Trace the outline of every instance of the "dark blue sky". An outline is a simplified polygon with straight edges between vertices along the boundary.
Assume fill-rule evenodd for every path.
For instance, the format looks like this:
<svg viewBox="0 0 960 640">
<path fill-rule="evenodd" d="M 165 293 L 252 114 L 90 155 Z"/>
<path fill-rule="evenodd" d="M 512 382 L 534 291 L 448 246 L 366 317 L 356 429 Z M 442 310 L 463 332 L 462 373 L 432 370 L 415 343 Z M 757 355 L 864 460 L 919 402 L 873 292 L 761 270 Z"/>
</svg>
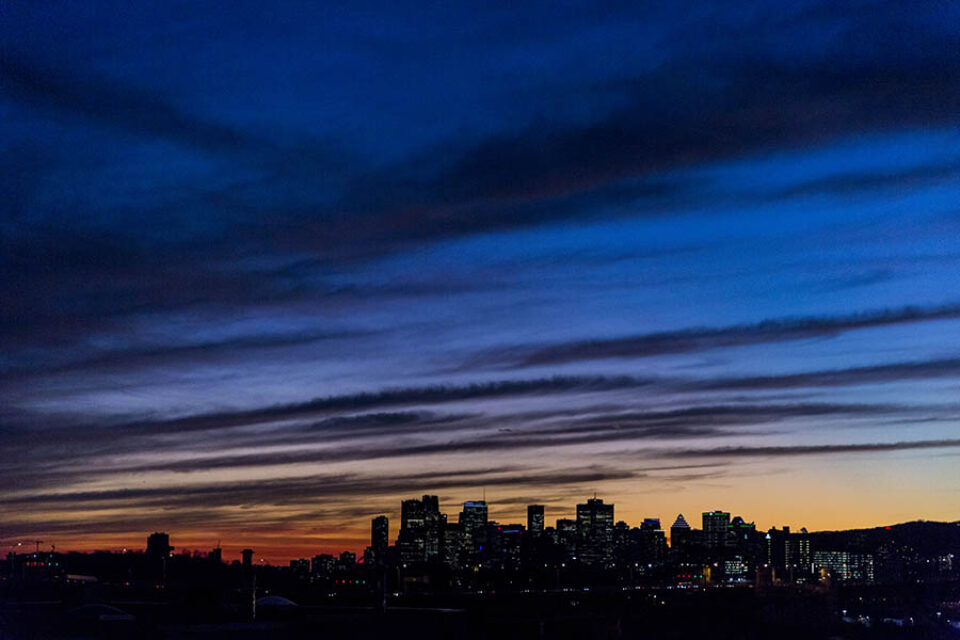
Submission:
<svg viewBox="0 0 960 640">
<path fill-rule="evenodd" d="M 19 510 L 0 537 L 41 535 L 95 547 L 137 540 L 161 518 L 188 540 L 251 539 L 265 549 L 291 539 L 302 549 L 355 545 L 368 515 L 395 510 L 399 497 L 433 489 L 450 505 L 486 487 L 508 520 L 528 498 L 546 502 L 553 513 L 594 489 L 613 497 L 627 519 L 723 506 L 769 525 L 854 526 L 918 517 L 950 519 L 956 515 L 957 390 L 960 377 L 960 5 L 948 2 L 524 3 L 522 9 L 467 3 L 7 2 L 0 16 L 0 446 L 3 507 Z"/>
</svg>

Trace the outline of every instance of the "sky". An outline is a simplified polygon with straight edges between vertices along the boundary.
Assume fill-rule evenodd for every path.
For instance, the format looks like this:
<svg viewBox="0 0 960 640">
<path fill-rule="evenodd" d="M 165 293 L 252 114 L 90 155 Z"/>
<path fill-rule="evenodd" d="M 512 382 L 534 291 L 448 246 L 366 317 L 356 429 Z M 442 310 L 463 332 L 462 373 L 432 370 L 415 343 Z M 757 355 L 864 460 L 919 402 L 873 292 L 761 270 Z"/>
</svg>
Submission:
<svg viewBox="0 0 960 640">
<path fill-rule="evenodd" d="M 960 4 L 944 1 L 636 2 L 248 2 L 11 1 L 0 7 L 0 548 L 36 538 L 63 550 L 141 548 L 152 530 L 168 531 L 177 549 L 210 549 L 220 541 L 228 558 L 247 546 L 273 562 L 366 546 L 370 517 L 387 513 L 395 537 L 401 499 L 432 492 L 453 520 L 462 501 L 487 496 L 492 520 L 522 523 L 527 503 L 546 504 L 548 523 L 595 493 L 615 504 L 617 520 L 672 519 L 721 507 L 765 527 L 841 529 L 922 519 L 956 521 L 960 512 Z"/>
</svg>

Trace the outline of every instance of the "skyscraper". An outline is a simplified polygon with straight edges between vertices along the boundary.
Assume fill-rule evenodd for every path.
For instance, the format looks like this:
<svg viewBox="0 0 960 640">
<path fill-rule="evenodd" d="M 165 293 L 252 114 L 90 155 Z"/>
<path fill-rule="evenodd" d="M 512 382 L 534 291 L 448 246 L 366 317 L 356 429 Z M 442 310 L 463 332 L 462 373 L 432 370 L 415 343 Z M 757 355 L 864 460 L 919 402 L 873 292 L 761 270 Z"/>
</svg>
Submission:
<svg viewBox="0 0 960 640">
<path fill-rule="evenodd" d="M 528 505 L 527 510 L 527 531 L 534 536 L 538 536 L 543 533 L 545 524 L 545 509 L 543 505 Z"/>
<path fill-rule="evenodd" d="M 447 517 L 439 511 L 438 497 L 434 495 L 425 495 L 420 499 L 403 500 L 401 506 L 401 525 L 397 540 L 401 561 L 407 563 L 439 560 L 442 530 Z"/>
<path fill-rule="evenodd" d="M 642 522 L 638 532 L 637 539 L 638 552 L 637 559 L 650 566 L 658 566 L 666 560 L 667 548 L 666 537 L 661 525 L 659 518 L 645 518 Z"/>
<path fill-rule="evenodd" d="M 372 519 L 371 524 L 371 550 L 374 562 L 379 563 L 384 562 L 389 544 L 389 522 L 387 516 L 381 515 Z"/>
<path fill-rule="evenodd" d="M 573 519 L 568 519 L 564 518 L 556 520 L 556 529 L 557 541 L 562 549 L 564 559 L 569 560 L 576 557 L 577 543 L 577 521 Z"/>
<path fill-rule="evenodd" d="M 160 584 L 165 583 L 166 575 L 167 560 L 171 553 L 174 547 L 169 544 L 169 534 L 161 532 L 155 532 L 147 538 L 146 556 L 149 560 L 152 569 Z"/>
<path fill-rule="evenodd" d="M 401 561 L 405 563 L 423 562 L 427 560 L 427 507 L 433 507 L 435 497 L 423 496 L 429 500 L 412 499 L 401 501 L 401 525 L 398 533 L 397 544 Z"/>
<path fill-rule="evenodd" d="M 164 558 L 168 556 L 174 548 L 170 544 L 168 533 L 158 532 L 154 532 L 147 538 L 146 555 L 158 558 Z"/>
<path fill-rule="evenodd" d="M 730 513 L 717 510 L 715 511 L 702 513 L 702 524 L 704 544 L 709 550 L 716 551 L 727 545 L 728 532 L 730 527 Z"/>
<path fill-rule="evenodd" d="M 459 522 L 462 527 L 468 553 L 473 552 L 484 527 L 488 521 L 488 509 L 486 501 L 468 501 L 463 503 L 463 508 L 459 516 Z"/>
<path fill-rule="evenodd" d="M 614 504 L 604 504 L 603 499 L 593 498 L 582 504 L 577 504 L 578 555 L 579 559 L 586 564 L 596 566 L 607 566 L 613 561 L 613 541 L 612 536 L 614 520 Z"/>
<path fill-rule="evenodd" d="M 438 496 L 434 495 L 424 495 L 422 498 L 424 523 L 423 530 L 425 560 L 430 561 L 439 561 L 443 527 L 446 522 L 446 515 L 440 512 Z"/>
<path fill-rule="evenodd" d="M 401 517 L 400 534 L 406 531 L 414 531 L 422 529 L 424 525 L 424 506 L 422 501 L 418 499 L 410 499 L 402 501 L 401 506 Z"/>
<path fill-rule="evenodd" d="M 689 525 L 682 514 L 679 514 L 670 529 L 670 544 L 671 548 L 678 549 L 682 548 L 688 540 L 691 529 Z"/>
</svg>

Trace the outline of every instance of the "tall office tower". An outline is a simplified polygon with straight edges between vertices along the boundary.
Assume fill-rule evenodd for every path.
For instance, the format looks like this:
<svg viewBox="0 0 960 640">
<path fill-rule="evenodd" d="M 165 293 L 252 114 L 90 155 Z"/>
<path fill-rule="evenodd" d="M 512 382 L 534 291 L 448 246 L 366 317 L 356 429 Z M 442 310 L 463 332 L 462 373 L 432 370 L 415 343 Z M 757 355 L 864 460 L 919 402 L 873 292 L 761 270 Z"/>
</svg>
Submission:
<svg viewBox="0 0 960 640">
<path fill-rule="evenodd" d="M 424 510 L 424 506 L 421 500 L 417 499 L 402 500 L 401 507 L 401 520 L 400 531 L 401 535 L 405 531 L 418 530 L 422 529 L 425 523 Z"/>
<path fill-rule="evenodd" d="M 520 568 L 522 560 L 522 552 L 525 529 L 522 524 L 508 524 L 497 527 L 499 535 L 499 547 L 497 551 L 497 558 L 501 569 L 510 570 L 515 570 Z"/>
<path fill-rule="evenodd" d="M 427 557 L 426 550 L 427 545 L 426 534 L 426 527 L 427 517 L 424 502 L 418 499 L 402 500 L 401 507 L 401 525 L 398 533 L 397 544 L 401 562 L 406 563 L 413 563 L 426 561 Z"/>
<path fill-rule="evenodd" d="M 243 549 L 241 553 L 242 557 L 242 566 L 244 569 L 248 569 L 252 568 L 253 564 L 253 560 L 254 550 L 247 548 L 249 549 Z"/>
<path fill-rule="evenodd" d="M 439 560 L 443 527 L 446 522 L 446 516 L 439 511 L 439 501 L 437 495 L 424 495 L 421 500 L 423 507 L 424 528 L 423 532 L 425 560 L 434 561 Z"/>
<path fill-rule="evenodd" d="M 570 560 L 576 557 L 577 537 L 577 521 L 573 519 L 558 519 L 556 522 L 556 530 L 557 542 L 563 550 L 563 556 L 564 560 Z"/>
<path fill-rule="evenodd" d="M 785 526 L 779 530 L 775 527 L 770 529 L 765 537 L 766 547 L 766 563 L 773 569 L 775 581 L 783 580 L 791 582 L 797 577 L 809 574 L 813 571 L 813 567 L 809 535 L 805 528 L 799 533 L 791 533 L 790 527 Z"/>
<path fill-rule="evenodd" d="M 403 500 L 401 506 L 401 525 L 397 540 L 397 544 L 401 561 L 405 563 L 439 560 L 442 531 L 447 517 L 439 511 L 439 504 L 437 496 L 425 495 L 420 499 Z"/>
<path fill-rule="evenodd" d="M 612 540 L 615 564 L 620 567 L 629 567 L 633 565 L 635 561 L 634 546 L 632 543 L 631 529 L 625 521 L 619 521 L 614 524 L 612 535 Z"/>
<path fill-rule="evenodd" d="M 717 510 L 710 512 L 703 512 L 702 517 L 702 524 L 704 544 L 710 551 L 717 551 L 728 545 L 728 534 L 730 527 L 730 513 Z"/>
<path fill-rule="evenodd" d="M 642 522 L 637 535 L 638 560 L 650 567 L 661 565 L 666 560 L 667 550 L 666 534 L 661 527 L 660 518 L 646 518 Z"/>
<path fill-rule="evenodd" d="M 672 549 L 680 550 L 688 543 L 691 529 L 689 525 L 682 514 L 679 514 L 670 529 L 670 545 Z"/>
<path fill-rule="evenodd" d="M 438 496 L 434 495 L 423 495 L 421 501 L 423 505 L 424 511 L 430 513 L 439 513 L 439 501 Z"/>
<path fill-rule="evenodd" d="M 170 545 L 168 533 L 156 532 L 147 537 L 146 555 L 158 558 L 163 558 L 168 557 L 174 548 Z"/>
<path fill-rule="evenodd" d="M 155 532 L 149 536 L 147 540 L 146 555 L 148 559 L 151 570 L 160 584 L 165 583 L 166 575 L 167 560 L 173 549 L 169 542 L 169 537 L 167 533 Z"/>
<path fill-rule="evenodd" d="M 806 573 L 812 573 L 813 569 L 812 562 L 811 543 L 809 533 L 805 527 L 797 534 L 793 534 L 794 542 L 793 548 L 795 549 L 796 555 L 795 561 L 799 570 Z"/>
<path fill-rule="evenodd" d="M 371 543 L 370 547 L 372 554 L 372 558 L 375 563 L 382 563 L 386 560 L 386 555 L 389 544 L 389 522 L 386 516 L 382 515 L 372 519 L 371 524 Z"/>
<path fill-rule="evenodd" d="M 319 554 L 314 556 L 311 562 L 311 568 L 312 574 L 316 576 L 327 577 L 331 576 L 335 571 L 337 564 L 337 560 L 333 555 L 327 554 Z"/>
<path fill-rule="evenodd" d="M 466 542 L 468 553 L 473 553 L 479 541 L 483 528 L 488 523 L 488 508 L 485 501 L 468 501 L 463 503 L 463 508 L 459 516 L 459 523 L 462 527 Z"/>
<path fill-rule="evenodd" d="M 577 504 L 577 518 L 578 540 L 577 554 L 579 559 L 586 564 L 594 566 L 605 567 L 611 564 L 613 559 L 613 544 L 612 534 L 614 522 L 614 504 L 604 504 L 603 499 L 593 498 L 582 504 Z"/>
<path fill-rule="evenodd" d="M 766 564 L 773 570 L 773 578 L 774 582 L 782 580 L 786 577 L 787 559 L 786 539 L 789 534 L 789 528 L 785 526 L 782 531 L 773 526 L 767 533 L 765 537 L 766 545 Z"/>
<path fill-rule="evenodd" d="M 527 531 L 535 537 L 539 536 L 543 533 L 545 524 L 545 509 L 544 505 L 528 505 L 527 510 Z"/>
<path fill-rule="evenodd" d="M 443 533 L 441 537 L 440 556 L 440 561 L 450 568 L 455 570 L 462 568 L 463 564 L 466 559 L 466 538 L 461 524 L 444 522 Z"/>
</svg>

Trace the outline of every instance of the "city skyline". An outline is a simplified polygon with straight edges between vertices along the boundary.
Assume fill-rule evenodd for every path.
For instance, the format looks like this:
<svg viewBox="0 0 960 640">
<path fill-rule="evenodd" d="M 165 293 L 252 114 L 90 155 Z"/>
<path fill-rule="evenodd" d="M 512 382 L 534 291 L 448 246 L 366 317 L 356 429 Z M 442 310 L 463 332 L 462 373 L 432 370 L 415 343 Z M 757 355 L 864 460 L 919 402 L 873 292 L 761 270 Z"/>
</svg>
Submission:
<svg viewBox="0 0 960 640">
<path fill-rule="evenodd" d="M 831 530 L 960 518 L 957 463 L 960 452 L 960 57 L 960 4 L 944 2 L 697 2 L 687 6 L 527 3 L 519 8 L 413 3 L 194 3 L 90 1 L 81 3 L 9 2 L 0 25 L 0 538 L 0 545 L 40 539 L 83 550 L 140 546 L 145 531 L 170 531 L 189 549 L 237 539 L 267 557 L 363 546 L 375 514 L 398 520 L 400 500 L 430 492 L 446 506 L 485 496 L 503 521 L 522 521 L 527 503 L 544 504 L 547 520 L 590 495 L 610 496 L 628 523 L 727 506 L 759 525 Z"/>
<path fill-rule="evenodd" d="M 408 520 L 404 509 L 407 504 L 430 500 L 435 502 L 432 508 L 442 517 L 434 526 L 450 524 L 461 527 L 473 517 L 464 514 L 471 510 L 482 510 L 482 515 L 476 524 L 491 525 L 499 528 L 520 526 L 522 532 L 554 536 L 563 523 L 581 523 L 581 509 L 594 502 L 610 508 L 609 526 L 625 524 L 628 528 L 645 528 L 653 522 L 671 549 L 677 544 L 672 535 L 678 526 L 689 532 L 711 536 L 708 520 L 721 521 L 725 532 L 736 520 L 758 532 L 783 531 L 807 534 L 841 533 L 922 523 L 960 525 L 960 521 L 942 522 L 921 519 L 908 522 L 892 522 L 872 526 L 837 529 L 812 529 L 787 523 L 760 523 L 739 511 L 718 509 L 690 511 L 686 516 L 683 512 L 667 517 L 657 514 L 648 514 L 636 520 L 628 520 L 615 511 L 616 503 L 594 493 L 583 497 L 581 503 L 557 506 L 550 509 L 539 503 L 521 505 L 519 512 L 516 508 L 503 509 L 486 499 L 468 500 L 461 503 L 449 503 L 432 494 L 402 498 L 397 508 L 370 515 L 365 526 L 358 524 L 349 528 L 366 532 L 349 547 L 302 547 L 286 545 L 281 540 L 266 549 L 251 549 L 251 538 L 234 540 L 219 539 L 215 541 L 179 535 L 177 531 L 157 531 L 147 536 L 146 554 L 150 554 L 150 546 L 158 536 L 166 546 L 173 537 L 180 544 L 169 547 L 168 554 L 178 553 L 190 556 L 209 553 L 212 548 L 218 557 L 227 562 L 240 561 L 244 553 L 249 552 L 255 564 L 273 564 L 282 566 L 320 555 L 339 556 L 344 553 L 353 554 L 359 564 L 365 561 L 365 553 L 377 548 L 381 554 L 400 545 L 405 537 L 400 533 Z M 36 552 L 47 553 L 54 549 L 61 553 L 118 552 L 137 552 L 141 550 L 137 543 L 115 548 L 102 545 L 71 547 L 68 540 L 65 546 L 54 540 L 11 540 L 6 541 L 5 553 L 29 554 L 34 544 Z M 412 516 L 419 519 L 416 527 L 423 527 L 422 514 Z M 718 540 L 704 542 L 709 547 L 718 545 Z M 455 520 L 449 516 L 458 513 Z"/>
</svg>

